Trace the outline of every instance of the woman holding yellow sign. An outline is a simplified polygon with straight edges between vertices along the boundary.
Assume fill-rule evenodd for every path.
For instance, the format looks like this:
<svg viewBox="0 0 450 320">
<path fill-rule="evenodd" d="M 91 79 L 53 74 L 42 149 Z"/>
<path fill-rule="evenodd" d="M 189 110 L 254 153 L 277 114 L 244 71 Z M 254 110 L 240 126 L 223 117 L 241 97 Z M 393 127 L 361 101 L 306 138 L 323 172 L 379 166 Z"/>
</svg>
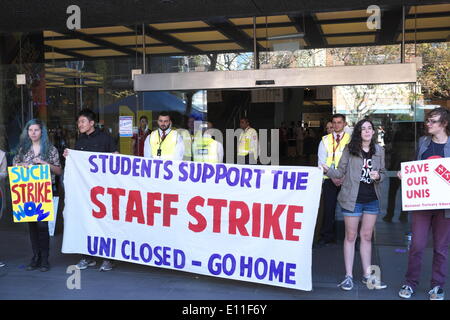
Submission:
<svg viewBox="0 0 450 320">
<path fill-rule="evenodd" d="M 40 119 L 31 119 L 26 125 L 21 135 L 17 153 L 13 160 L 13 165 L 27 167 L 35 165 L 49 165 L 51 173 L 51 178 L 53 184 L 55 181 L 54 175 L 61 175 L 62 171 L 59 159 L 58 150 L 50 143 L 45 125 Z M 44 221 L 29 222 L 29 233 L 33 252 L 33 256 L 26 270 L 30 271 L 39 268 L 44 273 L 50 269 L 48 258 L 49 254 L 49 243 L 48 222 Z"/>
</svg>

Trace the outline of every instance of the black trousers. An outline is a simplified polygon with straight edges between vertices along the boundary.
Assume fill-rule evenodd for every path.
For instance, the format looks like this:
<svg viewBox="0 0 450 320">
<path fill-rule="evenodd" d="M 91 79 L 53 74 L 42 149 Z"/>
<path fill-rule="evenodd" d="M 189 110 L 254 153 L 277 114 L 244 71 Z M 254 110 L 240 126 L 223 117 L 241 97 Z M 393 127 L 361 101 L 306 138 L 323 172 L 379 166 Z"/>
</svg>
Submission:
<svg viewBox="0 0 450 320">
<path fill-rule="evenodd" d="M 321 230 L 320 235 L 322 241 L 329 242 L 336 240 L 335 223 L 335 213 L 337 201 L 337 197 L 339 192 L 341 188 L 336 186 L 330 179 L 325 179 L 323 183 L 322 189 L 323 197 L 323 218 Z"/>
<path fill-rule="evenodd" d="M 254 157 L 254 155 L 250 153 L 251 154 L 249 154 L 245 156 L 241 156 L 237 155 L 237 159 L 236 164 L 244 164 L 248 165 L 250 164 L 254 165 L 259 164 L 259 160 L 258 158 L 255 162 Z M 252 163 L 250 162 L 251 160 L 252 162 Z"/>
<path fill-rule="evenodd" d="M 389 178 L 389 186 L 388 203 L 386 217 L 391 219 L 395 216 L 394 215 L 396 204 L 396 195 L 398 190 L 401 189 L 401 180 L 396 177 L 393 177 Z M 407 213 L 402 210 L 401 209 L 400 217 L 405 216 Z"/>
<path fill-rule="evenodd" d="M 28 223 L 29 227 L 29 232 L 33 253 L 34 257 L 37 258 L 48 259 L 49 253 L 49 245 L 50 239 L 48 229 L 48 222 L 44 222 L 32 222 Z"/>
</svg>

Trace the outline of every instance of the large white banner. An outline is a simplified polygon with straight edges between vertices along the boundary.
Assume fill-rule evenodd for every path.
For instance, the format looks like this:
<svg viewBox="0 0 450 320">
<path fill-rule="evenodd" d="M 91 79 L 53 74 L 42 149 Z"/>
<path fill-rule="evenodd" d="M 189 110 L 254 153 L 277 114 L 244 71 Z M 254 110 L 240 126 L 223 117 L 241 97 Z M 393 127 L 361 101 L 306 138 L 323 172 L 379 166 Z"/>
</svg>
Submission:
<svg viewBox="0 0 450 320">
<path fill-rule="evenodd" d="M 246 281 L 303 290 L 312 290 L 311 269 L 311 249 L 322 184 L 322 171 L 315 167 L 254 166 L 155 160 L 124 155 L 95 153 L 70 150 L 65 169 L 65 196 L 63 253 L 78 253 L 141 264 L 231 279 Z"/>
<path fill-rule="evenodd" d="M 422 210 L 445 209 L 450 208 L 450 158 L 439 158 L 434 159 L 401 163 L 402 181 L 402 210 L 407 211 Z"/>
</svg>

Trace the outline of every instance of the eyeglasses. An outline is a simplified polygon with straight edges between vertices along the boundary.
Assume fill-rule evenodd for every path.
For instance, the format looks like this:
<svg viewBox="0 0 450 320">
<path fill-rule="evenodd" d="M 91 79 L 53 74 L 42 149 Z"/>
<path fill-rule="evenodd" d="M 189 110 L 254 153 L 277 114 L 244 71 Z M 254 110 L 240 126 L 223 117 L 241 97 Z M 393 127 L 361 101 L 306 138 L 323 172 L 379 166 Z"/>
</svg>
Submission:
<svg viewBox="0 0 450 320">
<path fill-rule="evenodd" d="M 433 124 L 438 123 L 441 121 L 439 120 L 428 119 L 424 122 L 427 124 Z"/>
</svg>

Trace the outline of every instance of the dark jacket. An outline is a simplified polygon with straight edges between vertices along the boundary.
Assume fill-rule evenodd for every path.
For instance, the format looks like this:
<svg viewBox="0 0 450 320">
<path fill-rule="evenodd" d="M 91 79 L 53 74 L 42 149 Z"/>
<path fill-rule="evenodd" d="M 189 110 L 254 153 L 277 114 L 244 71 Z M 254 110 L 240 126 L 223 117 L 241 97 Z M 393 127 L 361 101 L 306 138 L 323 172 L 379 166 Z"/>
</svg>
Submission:
<svg viewBox="0 0 450 320">
<path fill-rule="evenodd" d="M 112 137 L 108 134 L 104 132 L 97 128 L 95 128 L 95 131 L 88 135 L 86 134 L 81 134 L 75 144 L 75 150 L 98 152 L 112 153 L 118 151 L 117 146 Z"/>
<path fill-rule="evenodd" d="M 416 160 L 421 160 L 423 154 L 428 148 L 431 142 L 432 137 L 430 136 L 423 136 L 419 139 L 419 143 L 418 150 Z M 448 139 L 444 147 L 444 154 L 445 158 L 446 158 L 450 157 L 450 137 L 448 137 Z M 445 216 L 446 218 L 450 218 L 450 209 L 445 209 Z"/>
<path fill-rule="evenodd" d="M 342 186 L 337 199 L 342 208 L 350 211 L 354 211 L 355 206 L 359 190 L 361 175 L 361 171 L 363 167 L 363 157 L 351 155 L 347 145 L 344 150 L 337 169 L 330 168 L 326 175 L 331 178 L 342 178 L 345 176 Z M 380 179 L 374 182 L 374 187 L 378 200 L 381 196 L 381 182 L 386 178 L 385 161 L 385 152 L 383 148 L 377 144 L 375 146 L 375 153 L 372 157 L 372 171 L 379 171 Z"/>
</svg>

